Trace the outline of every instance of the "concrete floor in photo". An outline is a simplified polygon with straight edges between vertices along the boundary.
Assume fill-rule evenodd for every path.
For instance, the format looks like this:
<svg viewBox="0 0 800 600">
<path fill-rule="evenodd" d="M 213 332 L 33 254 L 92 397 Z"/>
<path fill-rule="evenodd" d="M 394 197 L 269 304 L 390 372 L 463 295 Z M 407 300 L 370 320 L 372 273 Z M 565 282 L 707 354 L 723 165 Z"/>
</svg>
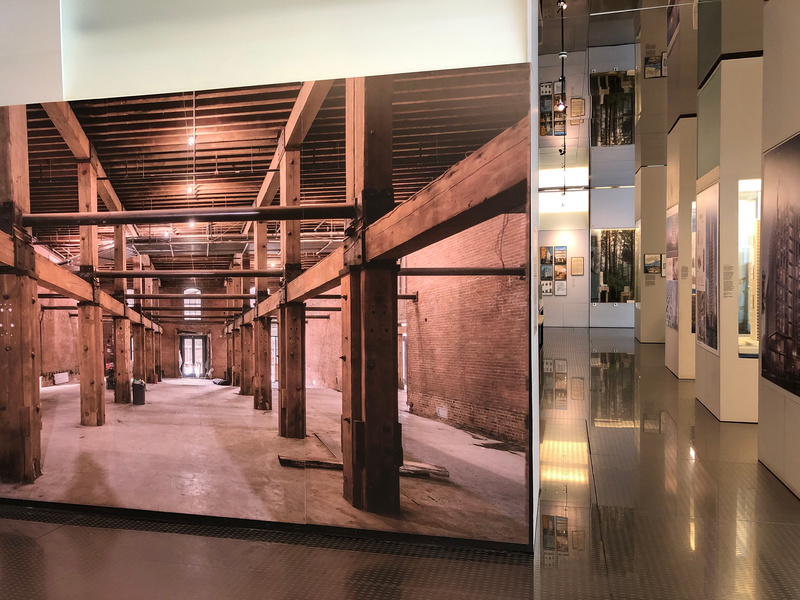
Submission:
<svg viewBox="0 0 800 600">
<path fill-rule="evenodd" d="M 518 543 L 527 543 L 525 473 L 524 453 L 482 447 L 488 440 L 445 424 L 404 412 L 404 393 L 400 399 L 405 459 L 447 467 L 451 477 L 424 479 L 401 478 L 401 515 L 377 515 L 353 508 L 342 498 L 342 472 L 281 467 L 277 455 L 332 459 L 332 455 L 314 434 L 325 434 L 338 443 L 340 439 L 341 393 L 326 389 L 307 389 L 307 437 L 304 441 L 278 437 L 277 411 L 260 412 L 252 409 L 252 397 L 239 395 L 238 388 L 218 386 L 206 380 L 170 379 L 147 387 L 145 406 L 113 404 L 113 392 L 106 391 L 106 426 L 85 428 L 79 424 L 79 386 L 75 384 L 42 388 L 43 424 L 42 437 L 43 475 L 30 485 L 0 484 L 0 497 L 296 523 L 305 523 Z"/>
</svg>

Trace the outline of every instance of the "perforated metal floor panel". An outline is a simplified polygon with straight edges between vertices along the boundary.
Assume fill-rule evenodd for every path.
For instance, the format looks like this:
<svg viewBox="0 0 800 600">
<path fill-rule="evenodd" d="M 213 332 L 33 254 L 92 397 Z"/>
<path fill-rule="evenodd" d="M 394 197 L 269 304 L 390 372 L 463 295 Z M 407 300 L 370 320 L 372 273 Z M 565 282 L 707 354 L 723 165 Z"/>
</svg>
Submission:
<svg viewBox="0 0 800 600">
<path fill-rule="evenodd" d="M 16 506 L 0 505 L 0 599 L 77 598 L 365 598 L 532 598 L 534 559 L 529 554 L 466 548 L 444 548 L 429 545 L 259 529 L 161 522 Z"/>
</svg>

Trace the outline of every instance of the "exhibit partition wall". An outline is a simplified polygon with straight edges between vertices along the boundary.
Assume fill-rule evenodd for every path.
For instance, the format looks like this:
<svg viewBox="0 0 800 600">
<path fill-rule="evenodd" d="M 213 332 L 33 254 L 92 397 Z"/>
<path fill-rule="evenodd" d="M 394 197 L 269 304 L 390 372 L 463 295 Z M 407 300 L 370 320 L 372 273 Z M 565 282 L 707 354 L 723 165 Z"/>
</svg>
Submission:
<svg viewBox="0 0 800 600">
<path fill-rule="evenodd" d="M 74 304 L 86 284 L 79 274 L 98 282 L 104 309 L 133 328 L 134 402 L 116 402 L 113 382 L 98 394 L 106 416 L 103 427 L 80 427 L 90 362 L 60 349 L 73 336 L 74 316 L 42 327 L 42 377 L 50 384 L 41 390 L 41 475 L 20 486 L 3 472 L 2 498 L 421 535 L 530 547 L 534 490 L 538 490 L 538 455 L 531 452 L 531 405 L 530 292 L 539 275 L 529 276 L 530 246 L 535 237 L 530 216 L 530 63 L 515 64 L 109 98 L 0 109 L 0 126 L 13 132 L 14 155 L 28 158 L 14 168 L 29 178 L 30 202 L 21 212 L 88 212 L 78 199 L 116 196 L 126 211 L 214 210 L 215 217 L 178 218 L 168 215 L 116 229 L 98 217 L 79 226 L 96 237 L 95 259 L 75 228 L 52 220 L 31 225 L 33 234 L 73 284 L 66 286 L 42 275 L 39 293 L 69 296 L 61 301 L 74 306 L 81 340 L 88 320 L 99 325 L 101 307 Z M 554 294 L 577 295 L 569 284 L 590 279 L 586 238 L 576 263 L 576 243 L 552 239 Z M 257 223 L 221 212 L 254 206 L 271 210 L 301 206 L 305 212 Z M 82 139 L 102 170 L 88 188 L 73 138 Z M 125 299 L 127 277 L 134 282 L 134 310 L 111 298 Z M 143 396 L 137 396 L 140 364 L 145 366 Z M 4 332 L 13 326 L 11 311 L 3 311 Z"/>
<path fill-rule="evenodd" d="M 800 496 L 800 435 L 800 372 L 797 367 L 797 335 L 800 318 L 798 310 L 797 253 L 797 232 L 800 201 L 800 188 L 798 184 L 800 120 L 800 108 L 794 104 L 780 115 L 765 114 L 763 138 L 763 188 L 761 217 L 760 264 L 760 328 L 761 358 L 759 386 L 759 459 L 796 494 Z M 774 94 L 798 94 L 798 81 L 785 74 L 800 72 L 800 45 L 794 25 L 800 17 L 800 5 L 790 0 L 774 0 L 764 6 L 764 82 L 765 98 Z"/>
</svg>

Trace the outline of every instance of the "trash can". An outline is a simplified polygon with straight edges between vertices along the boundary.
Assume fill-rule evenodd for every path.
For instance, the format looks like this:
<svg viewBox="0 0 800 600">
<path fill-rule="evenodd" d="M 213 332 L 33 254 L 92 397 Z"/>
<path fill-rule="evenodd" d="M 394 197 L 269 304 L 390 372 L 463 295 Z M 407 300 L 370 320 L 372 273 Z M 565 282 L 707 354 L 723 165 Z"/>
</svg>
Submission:
<svg viewBox="0 0 800 600">
<path fill-rule="evenodd" d="M 133 385 L 133 405 L 145 405 L 145 383 L 138 381 L 134 381 L 132 385 Z"/>
</svg>

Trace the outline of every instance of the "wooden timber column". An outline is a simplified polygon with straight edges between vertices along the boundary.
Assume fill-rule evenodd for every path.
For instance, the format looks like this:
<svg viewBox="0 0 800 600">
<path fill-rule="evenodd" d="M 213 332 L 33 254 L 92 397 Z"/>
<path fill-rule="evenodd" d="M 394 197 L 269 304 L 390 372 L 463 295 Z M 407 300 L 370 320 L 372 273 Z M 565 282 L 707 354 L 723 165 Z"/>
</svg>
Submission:
<svg viewBox="0 0 800 600">
<path fill-rule="evenodd" d="M 253 331 L 252 323 L 243 323 L 240 330 L 241 356 L 241 368 L 240 395 L 254 395 L 254 380 Z M 251 278 L 242 278 L 242 293 L 249 293 L 251 285 L 250 284 Z M 250 269 L 250 260 L 249 255 L 243 255 L 242 260 L 242 270 L 245 272 Z M 241 301 L 243 307 L 249 304 L 245 299 Z"/>
<path fill-rule="evenodd" d="M 155 364 L 155 381 L 159 383 L 162 379 L 162 331 L 155 331 L 154 336 Z"/>
<path fill-rule="evenodd" d="M 145 328 L 145 379 L 146 383 L 155 383 L 155 355 L 154 332 L 152 328 Z"/>
<path fill-rule="evenodd" d="M 272 410 L 271 347 L 271 319 L 267 316 L 255 318 L 253 324 L 254 387 L 254 410 Z M 267 222 L 255 222 L 254 227 L 255 269 L 259 270 L 268 268 Z M 256 278 L 256 284 L 257 304 L 266 299 L 269 293 L 267 278 Z"/>
<path fill-rule="evenodd" d="M 33 248 L 28 232 L 17 226 L 19 215 L 30 212 L 29 174 L 26 106 L 0 107 L 0 205 L 4 214 L 13 218 L 4 221 L 2 230 L 14 239 L 14 267 L 0 269 L 0 345 L 0 468 L 0 481 L 29 484 L 41 475 L 41 408 L 39 392 L 39 377 L 41 373 L 39 310 Z"/>
<path fill-rule="evenodd" d="M 122 317 L 114 317 L 114 335 L 115 357 L 114 362 L 115 366 L 114 379 L 115 383 L 114 396 L 115 403 L 129 404 L 132 399 L 132 387 L 131 380 L 132 376 L 131 353 L 131 324 L 129 319 Z M 126 270 L 126 252 L 125 231 L 124 226 L 115 226 L 114 230 L 115 236 L 115 248 L 114 253 L 116 270 Z M 126 303 L 124 296 L 127 289 L 127 279 L 121 278 L 115 280 L 115 297 L 124 304 Z"/>
<path fill-rule="evenodd" d="M 398 421 L 397 394 L 397 265 L 392 261 L 364 262 L 363 230 L 393 208 L 392 176 L 392 77 L 351 78 L 346 81 L 346 192 L 349 200 L 357 204 L 357 218 L 350 229 L 352 233 L 345 242 L 344 268 L 341 279 L 343 340 L 342 439 L 344 470 L 343 495 L 353 506 L 373 512 L 393 513 L 400 511 L 399 468 L 403 462 L 401 426 Z"/>
<path fill-rule="evenodd" d="M 131 352 L 131 323 L 129 319 L 121 317 L 114 317 L 115 368 L 115 391 L 114 399 L 115 403 L 120 403 L 127 404 L 131 402 L 132 396 L 132 385 L 131 381 L 132 375 Z"/>
<path fill-rule="evenodd" d="M 241 341 L 241 333 L 240 324 L 235 323 L 232 331 L 231 370 L 231 385 L 236 386 L 241 386 L 242 360 L 241 352 L 242 348 Z M 234 294 L 243 294 L 243 279 L 239 277 L 232 277 L 229 283 L 229 293 Z M 241 268 L 243 259 L 243 254 L 236 254 L 234 257 L 232 268 Z M 230 306 L 238 311 L 242 306 L 242 300 L 238 299 L 233 299 L 228 302 Z"/>
<path fill-rule="evenodd" d="M 241 386 L 241 327 L 236 325 L 232 332 L 232 340 L 233 344 L 232 353 L 233 358 L 232 381 L 232 386 Z"/>
<path fill-rule="evenodd" d="M 146 375 L 145 337 L 145 329 L 144 325 L 138 324 L 132 324 L 133 352 L 133 377 L 138 380 L 145 381 Z M 133 278 L 133 288 L 135 293 L 140 294 L 144 293 L 144 280 L 140 278 Z M 143 263 L 143 258 L 140 254 L 133 257 L 133 270 L 142 271 Z M 136 300 L 134 304 L 134 309 L 141 314 L 141 300 Z"/>
<path fill-rule="evenodd" d="M 78 307 L 78 334 L 81 408 L 81 424 L 87 426 L 102 426 L 105 421 L 104 396 L 104 361 L 102 331 L 102 310 L 97 302 L 79 302 Z M 93 165 L 88 162 L 78 162 L 78 199 L 80 212 L 97 212 L 97 174 Z M 80 226 L 81 272 L 84 277 L 91 281 L 98 264 L 97 226 Z"/>
<path fill-rule="evenodd" d="M 253 341 L 254 329 L 252 324 L 243 324 L 240 329 L 241 337 L 241 376 L 240 395 L 254 395 L 254 368 Z"/>
<path fill-rule="evenodd" d="M 279 309 L 279 405 L 280 409 L 279 422 L 279 432 L 282 437 L 295 438 L 304 438 L 306 433 L 305 340 L 305 307 L 303 303 L 291 303 L 281 302 Z M 281 221 L 280 239 L 284 273 L 284 285 L 298 276 L 301 271 L 301 221 Z M 300 202 L 300 151 L 296 149 L 287 149 L 280 164 L 280 205 L 285 206 L 298 206 Z"/>
<path fill-rule="evenodd" d="M 233 349 L 233 337 L 232 332 L 226 332 L 226 375 L 225 379 L 230 382 L 232 382 Z"/>
<path fill-rule="evenodd" d="M 162 340 L 162 331 L 160 330 L 156 331 L 154 327 L 153 332 L 153 383 L 158 383 L 161 381 L 162 367 L 162 350 L 161 346 Z M 154 279 L 156 280 L 151 280 L 151 293 L 157 294 L 160 293 L 160 280 Z M 161 302 L 160 300 L 156 300 L 152 303 L 158 307 Z"/>
<path fill-rule="evenodd" d="M 156 354 L 154 332 L 153 328 L 145 328 L 145 379 L 146 383 L 153 384 L 157 383 L 156 372 Z M 154 280 L 150 278 L 143 279 L 143 289 L 145 294 L 154 294 Z M 149 264 L 149 256 L 145 255 L 146 260 Z"/>
</svg>

